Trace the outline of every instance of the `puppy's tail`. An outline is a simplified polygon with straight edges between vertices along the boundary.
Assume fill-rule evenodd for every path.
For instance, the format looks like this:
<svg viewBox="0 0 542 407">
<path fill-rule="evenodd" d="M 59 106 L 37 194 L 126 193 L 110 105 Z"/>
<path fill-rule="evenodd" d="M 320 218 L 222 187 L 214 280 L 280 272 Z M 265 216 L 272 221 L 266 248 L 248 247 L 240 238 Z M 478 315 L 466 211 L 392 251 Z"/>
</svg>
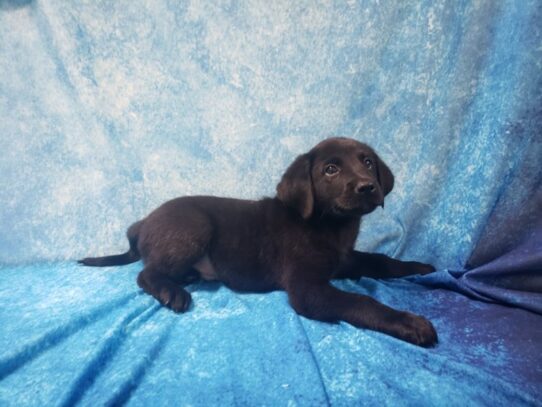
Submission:
<svg viewBox="0 0 542 407">
<path fill-rule="evenodd" d="M 144 221 L 140 221 L 135 223 L 128 228 L 127 235 L 129 242 L 130 248 L 126 253 L 102 257 L 90 257 L 78 260 L 78 263 L 88 266 L 100 267 L 122 265 L 129 264 L 138 261 L 141 257 L 137 248 L 137 243 L 140 229 Z"/>
</svg>

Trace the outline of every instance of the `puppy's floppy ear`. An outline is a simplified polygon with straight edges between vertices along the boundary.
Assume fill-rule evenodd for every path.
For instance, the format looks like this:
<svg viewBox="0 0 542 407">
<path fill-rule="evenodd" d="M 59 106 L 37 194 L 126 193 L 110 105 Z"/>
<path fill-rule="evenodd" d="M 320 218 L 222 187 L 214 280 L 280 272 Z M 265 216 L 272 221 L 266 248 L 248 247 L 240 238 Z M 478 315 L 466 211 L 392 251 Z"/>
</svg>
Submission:
<svg viewBox="0 0 542 407">
<path fill-rule="evenodd" d="M 309 154 L 304 154 L 297 157 L 293 163 L 288 167 L 277 187 L 277 195 L 278 199 L 288 206 L 296 209 L 303 218 L 307 219 L 312 215 L 314 207 L 314 200 L 312 188 L 311 167 L 311 160 Z"/>
<path fill-rule="evenodd" d="M 394 183 L 394 177 L 391 171 L 387 165 L 377 156 L 377 166 L 378 180 L 382 189 L 384 196 L 388 194 L 393 189 Z"/>
</svg>

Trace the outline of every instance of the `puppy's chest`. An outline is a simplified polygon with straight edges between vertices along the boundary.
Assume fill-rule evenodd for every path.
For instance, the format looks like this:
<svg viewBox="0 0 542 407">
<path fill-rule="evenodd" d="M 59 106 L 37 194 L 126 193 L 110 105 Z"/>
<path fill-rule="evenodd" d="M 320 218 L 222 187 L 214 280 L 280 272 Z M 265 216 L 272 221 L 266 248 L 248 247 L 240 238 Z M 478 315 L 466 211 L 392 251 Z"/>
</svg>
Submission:
<svg viewBox="0 0 542 407">
<path fill-rule="evenodd" d="M 317 235 L 313 241 L 312 249 L 320 258 L 324 257 L 327 258 L 330 263 L 336 266 L 345 261 L 352 251 L 357 237 L 358 231 L 357 227 L 347 227 L 349 228 L 331 229 Z"/>
<path fill-rule="evenodd" d="M 353 223 L 348 225 L 329 234 L 328 243 L 334 246 L 334 247 L 341 256 L 350 253 L 353 249 L 358 235 L 359 227 L 359 223 Z"/>
<path fill-rule="evenodd" d="M 354 246 L 356 239 L 357 234 L 354 236 L 350 236 L 346 237 L 339 241 L 339 245 L 336 247 L 339 263 L 346 261 L 346 260 L 354 248 Z"/>
</svg>

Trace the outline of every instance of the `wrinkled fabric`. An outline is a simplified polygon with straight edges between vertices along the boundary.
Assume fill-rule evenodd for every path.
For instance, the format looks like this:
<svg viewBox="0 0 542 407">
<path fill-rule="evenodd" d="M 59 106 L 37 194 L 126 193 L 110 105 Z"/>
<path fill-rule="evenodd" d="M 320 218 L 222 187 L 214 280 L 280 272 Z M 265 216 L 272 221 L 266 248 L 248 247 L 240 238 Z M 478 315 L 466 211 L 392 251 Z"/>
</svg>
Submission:
<svg viewBox="0 0 542 407">
<path fill-rule="evenodd" d="M 542 221 L 538 226 L 533 232 L 528 234 L 526 239 L 509 252 L 488 263 L 476 268 L 465 270 L 445 270 L 440 273 L 423 276 L 409 277 L 409 280 L 429 286 L 452 289 L 463 293 L 473 298 L 484 301 L 500 303 L 522 308 L 542 315 Z"/>
<path fill-rule="evenodd" d="M 534 405 L 541 397 L 542 155 L 542 4 L 538 1 L 348 1 L 344 2 L 284 1 L 90 1 L 0 0 L 0 405 L 182 404 L 353 405 L 445 404 Z M 435 264 L 437 273 L 400 280 L 335 282 L 341 288 L 374 296 L 389 305 L 423 314 L 434 322 L 441 341 L 436 349 L 419 349 L 396 339 L 343 324 L 325 324 L 298 317 L 290 310 L 285 293 L 239 294 L 215 285 L 192 285 L 194 308 L 181 317 L 164 309 L 138 289 L 134 281 L 141 264 L 109 269 L 86 269 L 75 266 L 74 259 L 126 251 L 125 229 L 167 199 L 183 195 L 205 194 L 255 199 L 273 195 L 281 174 L 296 156 L 331 134 L 349 136 L 372 145 L 395 174 L 395 186 L 384 206 L 364 218 L 356 248 Z"/>
<path fill-rule="evenodd" d="M 3 288 L 0 294 L 2 309 L 0 316 L 0 405 L 117 405 L 126 402 L 131 405 L 327 405 L 410 405 L 414 404 L 435 405 L 536 405 L 540 399 L 542 325 L 539 315 L 515 308 L 475 301 L 450 290 L 429 288 L 403 280 L 369 280 L 334 282 L 342 289 L 372 296 L 391 306 L 422 314 L 432 320 L 438 332 L 440 343 L 435 349 L 423 349 L 379 333 L 355 328 L 345 323 L 333 324 L 312 321 L 296 315 L 283 292 L 264 294 L 238 294 L 218 284 L 203 283 L 189 287 L 194 301 L 189 313 L 178 315 L 160 306 L 155 300 L 141 292 L 134 283 L 140 264 L 102 269 L 90 269 L 69 263 L 37 263 L 27 266 L 5 266 L 1 268 Z"/>
</svg>

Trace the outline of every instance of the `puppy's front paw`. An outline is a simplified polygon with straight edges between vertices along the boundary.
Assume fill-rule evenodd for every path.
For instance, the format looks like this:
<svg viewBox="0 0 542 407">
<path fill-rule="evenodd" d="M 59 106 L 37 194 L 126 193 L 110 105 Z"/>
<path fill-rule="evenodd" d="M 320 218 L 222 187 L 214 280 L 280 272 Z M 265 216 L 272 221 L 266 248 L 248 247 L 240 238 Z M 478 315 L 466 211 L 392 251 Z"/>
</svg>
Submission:
<svg viewBox="0 0 542 407">
<path fill-rule="evenodd" d="M 437 333 L 431 322 L 425 318 L 405 311 L 399 321 L 399 328 L 397 337 L 413 344 L 424 347 L 434 347 L 438 342 L 438 338 Z"/>
</svg>

